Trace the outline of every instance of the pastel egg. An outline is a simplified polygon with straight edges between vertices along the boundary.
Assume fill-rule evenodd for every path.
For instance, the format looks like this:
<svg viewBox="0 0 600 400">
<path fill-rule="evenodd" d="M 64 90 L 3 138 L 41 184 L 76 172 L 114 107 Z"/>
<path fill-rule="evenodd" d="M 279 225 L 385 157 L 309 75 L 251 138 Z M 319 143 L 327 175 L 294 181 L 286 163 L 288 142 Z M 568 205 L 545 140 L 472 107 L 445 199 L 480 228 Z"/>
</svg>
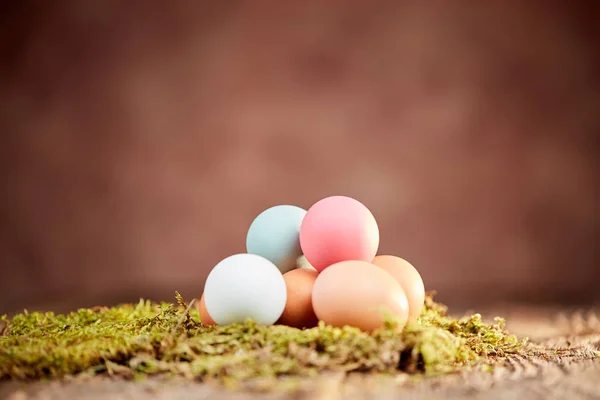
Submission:
<svg viewBox="0 0 600 400">
<path fill-rule="evenodd" d="M 271 325 L 277 321 L 283 312 L 286 303 L 287 293 L 286 285 L 280 270 L 270 261 L 263 257 L 252 254 L 238 254 L 227 257 L 220 262 L 211 270 L 205 283 L 204 298 L 207 312 L 218 325 L 226 325 L 236 323 L 243 323 L 249 318 L 262 325 Z"/>
<path fill-rule="evenodd" d="M 308 261 L 304 255 L 301 255 L 297 260 L 297 268 L 313 270 L 317 271 L 316 270 Z"/>
<path fill-rule="evenodd" d="M 297 328 L 310 328 L 318 325 L 318 319 L 314 312 L 312 304 L 312 292 L 315 281 L 319 273 L 313 269 L 302 268 L 292 270 L 284 274 L 283 277 L 286 283 L 287 291 L 287 299 L 284 311 L 277 323 Z"/>
<path fill-rule="evenodd" d="M 273 263 L 284 273 L 296 267 L 296 261 L 302 254 L 299 239 L 300 228 L 303 220 L 306 214 L 306 210 L 296 206 L 290 205 L 280 205 L 269 208 L 258 215 L 251 224 L 246 236 L 246 249 L 249 254 L 255 254 L 264 257 Z"/>
<path fill-rule="evenodd" d="M 198 308 L 201 323 L 205 325 L 214 325 L 216 324 L 208 312 L 206 308 L 204 297 L 204 293 L 199 300 L 199 301 L 194 304 Z"/>
<path fill-rule="evenodd" d="M 336 327 L 351 326 L 359 328 L 365 331 L 371 331 L 380 328 L 384 325 L 384 317 L 386 313 L 396 318 L 399 323 L 398 328 L 402 329 L 408 319 L 409 307 L 407 298 L 400 284 L 387 272 L 381 268 L 365 261 L 344 261 L 330 266 L 319 274 L 313 286 L 312 300 L 313 308 L 317 317 L 325 323 Z"/>
<path fill-rule="evenodd" d="M 307 260 L 317 271 L 321 271 L 333 264 L 343 261 L 354 260 L 370 262 L 376 255 L 379 244 L 379 231 L 377 223 L 373 215 L 366 206 L 354 199 L 344 196 L 333 196 L 321 200 L 313 205 L 307 212 L 300 229 L 300 242 L 301 248 Z"/>
<path fill-rule="evenodd" d="M 425 289 L 423 281 L 419 273 L 414 266 L 407 261 L 399 257 L 388 255 L 380 255 L 375 257 L 372 263 L 386 270 L 402 287 L 407 297 L 409 305 L 409 320 L 414 321 L 421 313 L 424 306 L 425 294 Z"/>
</svg>

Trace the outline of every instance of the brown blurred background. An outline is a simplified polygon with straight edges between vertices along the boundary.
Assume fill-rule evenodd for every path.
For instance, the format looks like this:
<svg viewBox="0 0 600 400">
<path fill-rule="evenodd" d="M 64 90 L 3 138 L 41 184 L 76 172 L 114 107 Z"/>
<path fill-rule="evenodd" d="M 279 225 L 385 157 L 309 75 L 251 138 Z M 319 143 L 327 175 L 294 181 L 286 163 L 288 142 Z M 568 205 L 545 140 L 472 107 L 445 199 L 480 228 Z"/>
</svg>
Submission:
<svg viewBox="0 0 600 400">
<path fill-rule="evenodd" d="M 244 250 L 245 232 L 253 218 L 264 209 L 281 202 L 307 207 L 324 196 L 343 194 L 358 198 L 374 212 L 381 229 L 381 251 L 408 258 L 420 271 L 428 289 L 438 289 L 440 299 L 460 308 L 510 302 L 581 304 L 600 301 L 597 249 L 598 203 L 597 143 L 600 130 L 600 82 L 598 10 L 586 2 L 336 1 L 281 2 L 121 1 L 74 1 L 5 1 L 0 4 L 0 313 L 27 307 L 58 310 L 147 298 L 171 300 L 176 289 L 186 297 L 199 296 L 209 269 L 224 257 Z"/>
</svg>

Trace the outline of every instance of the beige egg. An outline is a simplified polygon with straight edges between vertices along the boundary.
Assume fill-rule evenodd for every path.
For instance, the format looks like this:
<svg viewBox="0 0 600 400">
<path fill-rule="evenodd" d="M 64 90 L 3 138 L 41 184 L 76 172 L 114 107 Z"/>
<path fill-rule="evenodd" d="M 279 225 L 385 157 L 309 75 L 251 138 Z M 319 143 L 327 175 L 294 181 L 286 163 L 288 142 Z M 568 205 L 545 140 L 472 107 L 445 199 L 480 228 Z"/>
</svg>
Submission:
<svg viewBox="0 0 600 400">
<path fill-rule="evenodd" d="M 395 279 L 402 287 L 408 300 L 409 308 L 409 320 L 414 321 L 421 313 L 423 309 L 425 297 L 425 289 L 423 281 L 419 273 L 414 266 L 407 261 L 399 257 L 388 255 L 381 255 L 375 257 L 372 263 L 382 268 L 395 278 Z"/>
<path fill-rule="evenodd" d="M 313 269 L 294 269 L 284 274 L 283 277 L 285 281 L 287 290 L 287 296 L 285 308 L 277 323 L 278 324 L 299 328 L 310 328 L 318 325 L 318 320 L 314 312 L 312 304 L 312 292 L 315 281 L 318 275 L 317 271 Z"/>
<path fill-rule="evenodd" d="M 324 269 L 318 276 L 313 287 L 312 298 L 313 308 L 317 317 L 325 323 L 336 327 L 351 326 L 359 328 L 365 331 L 372 331 L 383 326 L 385 312 L 398 318 L 400 322 L 399 329 L 403 328 L 408 318 L 409 307 L 407 298 L 400 284 L 384 269 L 364 261 L 344 261 L 332 265 Z"/>
<path fill-rule="evenodd" d="M 297 268 L 307 269 L 316 271 L 316 270 L 308 261 L 304 255 L 302 255 L 296 260 L 296 264 Z"/>
<path fill-rule="evenodd" d="M 204 294 L 203 294 L 200 299 L 200 300 L 195 303 L 195 305 L 198 309 L 201 323 L 205 324 L 206 325 L 216 325 L 216 323 L 212 318 L 208 312 L 205 303 L 204 298 Z"/>
</svg>

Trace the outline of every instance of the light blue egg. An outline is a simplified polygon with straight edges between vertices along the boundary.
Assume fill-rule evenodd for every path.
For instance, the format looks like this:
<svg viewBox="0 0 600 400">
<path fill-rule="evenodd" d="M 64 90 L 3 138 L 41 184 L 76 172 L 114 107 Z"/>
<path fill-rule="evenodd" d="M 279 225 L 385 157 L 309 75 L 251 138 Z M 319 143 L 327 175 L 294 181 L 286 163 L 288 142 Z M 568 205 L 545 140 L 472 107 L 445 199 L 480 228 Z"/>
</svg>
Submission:
<svg viewBox="0 0 600 400">
<path fill-rule="evenodd" d="M 302 254 L 299 239 L 299 234 L 302 221 L 307 211 L 299 207 L 290 205 L 278 205 L 270 208 L 264 211 L 255 218 L 248 231 L 246 241 L 246 245 L 247 253 L 261 256 L 269 260 L 273 263 L 280 269 L 282 273 L 288 272 L 296 267 L 296 261 Z"/>
</svg>

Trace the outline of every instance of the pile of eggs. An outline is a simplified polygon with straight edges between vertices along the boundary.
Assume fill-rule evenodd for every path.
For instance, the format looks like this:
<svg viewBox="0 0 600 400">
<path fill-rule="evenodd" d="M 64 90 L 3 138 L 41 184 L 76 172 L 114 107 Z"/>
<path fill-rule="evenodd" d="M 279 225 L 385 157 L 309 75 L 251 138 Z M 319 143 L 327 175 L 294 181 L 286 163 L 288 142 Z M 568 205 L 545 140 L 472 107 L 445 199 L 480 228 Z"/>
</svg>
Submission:
<svg viewBox="0 0 600 400">
<path fill-rule="evenodd" d="M 360 201 L 344 196 L 333 196 L 320 200 L 307 210 L 291 205 L 282 205 L 269 208 L 257 216 L 250 226 L 246 240 L 246 253 L 229 256 L 216 265 L 207 278 L 203 294 L 198 305 L 201 321 L 206 324 L 225 325 L 244 322 L 249 318 L 262 325 L 281 324 L 299 328 L 315 327 L 320 320 L 335 327 L 352 326 L 371 332 L 383 325 L 386 314 L 398 320 L 401 329 L 407 321 L 416 319 L 422 311 L 425 295 L 424 285 L 420 275 L 412 265 L 401 258 L 389 255 L 377 255 L 379 244 L 379 229 L 373 214 Z"/>
</svg>

